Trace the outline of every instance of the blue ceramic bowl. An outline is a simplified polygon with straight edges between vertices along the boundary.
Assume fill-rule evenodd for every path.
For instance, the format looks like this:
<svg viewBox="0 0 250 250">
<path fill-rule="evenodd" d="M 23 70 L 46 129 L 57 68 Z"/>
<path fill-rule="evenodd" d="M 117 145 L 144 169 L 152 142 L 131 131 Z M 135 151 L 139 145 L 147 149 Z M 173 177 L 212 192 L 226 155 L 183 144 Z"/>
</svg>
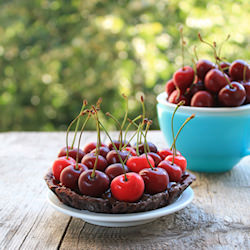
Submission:
<svg viewBox="0 0 250 250">
<path fill-rule="evenodd" d="M 250 154 L 250 104 L 238 107 L 230 108 L 202 108 L 186 106 L 180 107 L 176 113 L 174 119 L 174 132 L 176 133 L 182 124 L 191 114 L 195 114 L 195 118 L 190 121 L 183 129 L 179 136 L 176 144 L 177 148 L 187 160 L 188 164 L 188 169 L 201 172 L 222 172 L 230 170 L 245 156 Z M 158 102 L 157 106 L 158 118 L 161 130 L 165 137 L 168 146 L 172 145 L 171 118 L 176 105 L 166 101 L 167 96 L 166 93 L 162 93 L 156 97 Z"/>
</svg>

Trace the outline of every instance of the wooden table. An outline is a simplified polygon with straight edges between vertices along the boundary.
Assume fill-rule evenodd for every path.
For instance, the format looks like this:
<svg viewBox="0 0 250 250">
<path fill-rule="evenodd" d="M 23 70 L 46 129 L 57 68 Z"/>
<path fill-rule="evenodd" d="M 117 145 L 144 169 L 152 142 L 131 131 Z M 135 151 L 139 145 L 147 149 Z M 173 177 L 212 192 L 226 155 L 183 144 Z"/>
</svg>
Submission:
<svg viewBox="0 0 250 250">
<path fill-rule="evenodd" d="M 139 249 L 246 249 L 250 249 L 250 157 L 244 158 L 232 171 L 221 174 L 196 174 L 197 180 L 192 186 L 195 193 L 195 198 L 189 206 L 174 214 L 160 218 L 149 224 L 127 228 L 108 228 L 91 225 L 83 221 L 60 213 L 51 208 L 46 200 L 47 187 L 43 179 L 44 174 L 52 164 L 60 148 L 64 145 L 65 133 L 61 133 L 11 132 L 11 133 L 0 133 L 0 249 Z M 160 131 L 149 132 L 149 140 L 154 142 L 161 147 L 165 145 Z M 95 139 L 96 134 L 92 132 L 84 133 L 84 143 Z"/>
</svg>

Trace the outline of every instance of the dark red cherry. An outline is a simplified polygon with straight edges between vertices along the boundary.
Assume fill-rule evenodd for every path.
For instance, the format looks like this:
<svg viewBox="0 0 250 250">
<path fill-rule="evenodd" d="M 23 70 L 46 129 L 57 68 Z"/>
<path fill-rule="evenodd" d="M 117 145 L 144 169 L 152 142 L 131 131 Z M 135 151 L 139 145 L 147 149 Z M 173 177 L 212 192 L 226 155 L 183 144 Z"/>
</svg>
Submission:
<svg viewBox="0 0 250 250">
<path fill-rule="evenodd" d="M 109 148 L 107 147 L 100 147 L 99 150 L 99 155 L 103 156 L 105 159 L 108 153 L 109 152 L 110 152 Z M 89 153 L 91 153 L 95 154 L 96 153 L 96 149 L 94 149 Z"/>
<path fill-rule="evenodd" d="M 157 153 L 153 152 L 151 152 L 147 153 L 147 154 L 152 157 L 155 163 L 156 168 L 158 165 L 162 160 L 161 158 Z"/>
<path fill-rule="evenodd" d="M 69 148 L 69 152 L 68 156 L 69 156 L 76 160 L 77 156 L 77 152 L 78 150 L 77 148 L 73 148 L 73 150 L 71 147 L 67 147 Z M 59 151 L 58 157 L 66 156 L 67 154 L 67 152 L 66 147 L 63 147 L 60 152 Z M 82 159 L 85 154 L 81 149 L 79 149 L 78 158 L 78 162 L 81 162 Z"/>
<path fill-rule="evenodd" d="M 112 164 L 116 163 L 120 163 L 120 160 L 118 154 L 115 150 L 112 150 L 107 154 L 106 159 L 109 165 Z M 128 157 L 129 152 L 125 150 L 126 151 L 118 151 L 120 156 L 123 161 Z"/>
<path fill-rule="evenodd" d="M 156 146 L 156 145 L 151 142 L 147 142 L 148 146 L 150 152 L 155 152 L 156 154 L 158 150 Z M 139 153 L 140 155 L 144 153 L 144 143 L 142 143 L 138 145 Z M 136 145 L 134 147 L 136 150 Z M 147 150 L 147 147 L 146 148 Z"/>
<path fill-rule="evenodd" d="M 106 175 L 110 178 L 110 180 L 114 179 L 117 176 L 124 174 L 124 170 L 125 168 L 125 170 L 126 173 L 129 172 L 128 166 L 124 165 L 124 169 L 123 168 L 122 164 L 120 163 L 114 163 L 116 164 L 112 164 L 108 166 L 105 170 Z"/>
<path fill-rule="evenodd" d="M 248 64 L 245 61 L 241 60 L 235 60 L 231 65 L 229 69 L 229 73 L 232 80 L 240 81 L 244 79 L 243 74 L 244 72 L 244 68 L 246 68 L 245 71 L 245 81 L 249 81 L 250 79 L 250 68 Z"/>
<path fill-rule="evenodd" d="M 109 188 L 109 184 L 110 182 L 109 177 L 104 173 L 100 171 L 96 170 L 95 173 L 95 175 L 92 179 L 91 175 L 93 171 L 94 170 L 89 170 L 82 172 L 78 180 L 78 185 L 80 192 L 84 195 L 95 197 L 97 197 L 101 195 Z"/>
<path fill-rule="evenodd" d="M 246 93 L 246 97 L 245 104 L 249 104 L 250 102 L 250 82 L 243 82 L 241 83 L 245 89 Z"/>
<path fill-rule="evenodd" d="M 199 91 L 196 93 L 194 95 L 191 100 L 191 106 L 198 107 L 212 107 L 214 102 L 213 97 L 208 91 L 202 90 L 204 91 Z"/>
<path fill-rule="evenodd" d="M 223 105 L 225 106 L 232 107 L 239 106 L 243 104 L 246 98 L 246 93 L 245 89 L 242 84 L 241 84 L 237 82 L 231 82 L 232 87 L 229 86 L 231 85 L 228 85 L 221 89 L 218 95 L 219 102 Z"/>
<path fill-rule="evenodd" d="M 86 144 L 83 150 L 86 154 L 90 152 L 94 149 L 96 148 L 97 144 L 96 142 L 91 142 L 87 144 Z M 108 146 L 102 143 L 101 144 L 102 147 L 106 147 Z"/>
<path fill-rule="evenodd" d="M 229 75 L 229 68 L 231 64 L 227 62 L 221 62 L 220 65 L 220 69 L 225 73 L 228 75 Z"/>
<path fill-rule="evenodd" d="M 131 147 L 127 147 L 123 149 L 129 152 L 131 156 L 136 156 L 137 154 L 135 149 Z"/>
<path fill-rule="evenodd" d="M 164 149 L 163 149 L 158 152 L 158 154 L 161 158 L 163 160 L 169 155 L 173 155 L 173 150 L 167 149 L 168 148 Z M 176 151 L 176 155 L 180 155 L 182 154 L 178 151 Z"/>
<path fill-rule="evenodd" d="M 76 190 L 78 186 L 78 180 L 81 173 L 87 170 L 88 170 L 87 166 L 83 165 L 85 164 L 78 163 L 78 167 L 76 167 L 76 164 L 70 165 L 63 169 L 60 175 L 60 182 L 65 186 L 71 189 Z"/>
<path fill-rule="evenodd" d="M 120 143 L 122 143 L 118 140 L 113 140 L 113 142 L 117 149 L 121 148 L 120 147 Z M 108 147 L 110 151 L 114 149 L 113 144 L 110 142 L 108 145 Z M 128 147 L 131 146 L 127 141 L 125 143 L 123 140 L 122 145 L 122 147 L 126 144 Z"/>
<path fill-rule="evenodd" d="M 228 84 L 229 79 L 227 75 L 221 72 L 220 70 L 216 69 L 212 69 L 206 74 L 205 79 L 205 86 L 207 90 L 213 93 L 218 93 L 220 90 L 221 89 Z M 228 78 L 228 82 L 227 80 Z"/>
<path fill-rule="evenodd" d="M 214 68 L 215 68 L 215 64 L 208 60 L 204 59 L 200 60 L 196 63 L 197 77 L 198 75 L 199 79 L 204 80 L 205 76 L 206 76 L 207 72 Z"/>
<path fill-rule="evenodd" d="M 181 168 L 175 164 L 173 164 L 170 162 L 166 160 L 162 161 L 158 166 L 158 168 L 162 168 L 167 171 L 167 172 L 169 176 L 169 180 L 172 182 L 179 182 L 181 180 L 182 172 Z"/>
<path fill-rule="evenodd" d="M 188 94 L 190 97 L 191 98 L 194 94 L 198 92 L 198 91 L 205 90 L 205 86 L 203 82 L 201 81 L 196 82 L 198 83 L 193 84 L 190 88 L 188 92 Z"/>
<path fill-rule="evenodd" d="M 183 94 L 179 94 L 179 91 L 178 90 L 174 90 L 171 94 L 167 100 L 169 100 L 167 101 L 174 104 L 178 104 L 180 101 L 184 100 L 182 101 L 185 101 L 185 104 L 183 105 L 188 106 L 189 104 L 189 99 L 185 96 Z"/>
<path fill-rule="evenodd" d="M 86 154 L 83 158 L 81 163 L 82 163 L 88 167 L 89 169 L 93 169 L 96 159 L 96 155 L 92 153 L 90 153 Z M 98 157 L 96 169 L 101 170 L 99 171 L 104 171 L 108 165 L 108 164 L 107 160 L 103 157 L 104 156 L 98 155 Z"/>
<path fill-rule="evenodd" d="M 148 168 L 141 170 L 139 173 L 143 179 L 145 184 L 145 192 L 150 194 L 154 194 L 162 192 L 166 190 L 169 182 L 169 178 L 168 174 L 164 169 L 160 168 L 156 168 L 152 169 L 151 168 Z"/>
<path fill-rule="evenodd" d="M 181 68 L 174 73 L 173 78 L 175 86 L 183 92 L 193 83 L 194 79 L 194 71 L 190 66 L 186 66 Z"/>
<path fill-rule="evenodd" d="M 165 86 L 165 90 L 168 96 L 170 96 L 171 93 L 176 89 L 173 79 L 172 79 L 168 81 Z"/>
</svg>

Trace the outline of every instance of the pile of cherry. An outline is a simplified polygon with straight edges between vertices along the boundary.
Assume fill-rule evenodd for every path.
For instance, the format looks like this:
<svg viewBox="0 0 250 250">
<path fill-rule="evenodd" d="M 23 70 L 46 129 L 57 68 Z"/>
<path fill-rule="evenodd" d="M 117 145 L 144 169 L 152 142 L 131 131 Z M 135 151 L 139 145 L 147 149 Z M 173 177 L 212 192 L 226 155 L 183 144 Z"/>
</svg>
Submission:
<svg viewBox="0 0 250 250">
<path fill-rule="evenodd" d="M 143 98 L 141 98 L 144 113 L 133 120 L 128 119 L 126 111 L 122 125 L 111 114 L 107 114 L 120 125 L 120 134 L 118 140 L 113 140 L 101 122 L 98 116 L 100 102 L 95 106 L 90 109 L 84 109 L 87 104 L 86 100 L 81 111 L 77 117 L 71 123 L 68 129 L 66 139 L 66 147 L 62 148 L 52 167 L 54 178 L 64 186 L 78 193 L 93 197 L 100 197 L 110 189 L 112 197 L 120 201 L 131 202 L 135 202 L 139 200 L 144 192 L 150 194 L 154 194 L 166 191 L 170 182 L 180 182 L 183 172 L 185 172 L 187 165 L 186 159 L 176 150 L 175 143 L 177 137 L 181 130 L 188 121 L 194 117 L 193 115 L 185 121 L 175 138 L 173 134 L 173 144 L 170 149 L 158 150 L 156 145 L 146 140 L 147 133 L 152 122 L 145 117 L 145 110 Z M 86 144 L 82 151 L 80 148 L 80 143 L 84 128 L 87 122 L 91 118 L 95 119 L 97 128 L 97 141 Z M 73 147 L 81 117 L 88 115 L 83 124 L 80 133 L 78 147 Z M 68 137 L 71 125 L 77 122 L 72 146 L 68 146 Z M 100 129 L 102 128 L 110 140 L 110 144 L 105 144 L 101 142 Z M 127 142 L 126 138 L 128 128 L 132 125 L 136 126 L 136 131 Z M 134 146 L 131 146 L 131 140 L 135 137 L 137 138 Z M 127 128 L 122 130 L 127 121 L 129 121 Z M 181 102 L 176 109 L 182 104 Z"/>
<path fill-rule="evenodd" d="M 184 66 L 175 72 L 172 79 L 167 82 L 165 86 L 165 90 L 168 96 L 167 98 L 168 102 L 176 104 L 182 100 L 184 100 L 186 106 L 203 107 L 234 107 L 250 103 L 250 68 L 248 63 L 242 60 L 236 60 L 231 63 L 223 61 L 218 55 L 216 48 L 216 43 L 210 44 L 204 41 L 199 34 L 200 40 L 208 45 L 213 49 L 215 57 L 215 63 L 205 59 L 199 60 L 194 64 L 193 68 L 189 66 Z"/>
</svg>

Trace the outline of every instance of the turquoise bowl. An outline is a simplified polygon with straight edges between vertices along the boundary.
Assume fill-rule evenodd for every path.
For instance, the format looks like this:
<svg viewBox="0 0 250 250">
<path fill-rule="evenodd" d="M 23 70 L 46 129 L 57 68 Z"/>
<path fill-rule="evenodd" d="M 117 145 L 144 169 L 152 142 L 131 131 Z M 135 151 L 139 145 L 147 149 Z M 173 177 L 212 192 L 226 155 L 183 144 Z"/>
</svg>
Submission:
<svg viewBox="0 0 250 250">
<path fill-rule="evenodd" d="M 195 114 L 195 118 L 190 121 L 183 129 L 179 136 L 176 144 L 177 148 L 187 160 L 188 164 L 187 168 L 194 171 L 203 172 L 223 172 L 231 170 L 243 157 L 250 154 L 250 104 L 238 107 L 228 108 L 202 108 L 186 106 L 180 107 L 176 113 L 174 119 L 174 133 L 176 134 L 182 124 L 191 114 Z M 165 137 L 168 147 L 172 145 L 171 118 L 176 105 L 166 101 L 167 96 L 166 93 L 162 93 L 156 97 L 158 102 L 157 107 L 158 118 L 160 127 Z"/>
</svg>

